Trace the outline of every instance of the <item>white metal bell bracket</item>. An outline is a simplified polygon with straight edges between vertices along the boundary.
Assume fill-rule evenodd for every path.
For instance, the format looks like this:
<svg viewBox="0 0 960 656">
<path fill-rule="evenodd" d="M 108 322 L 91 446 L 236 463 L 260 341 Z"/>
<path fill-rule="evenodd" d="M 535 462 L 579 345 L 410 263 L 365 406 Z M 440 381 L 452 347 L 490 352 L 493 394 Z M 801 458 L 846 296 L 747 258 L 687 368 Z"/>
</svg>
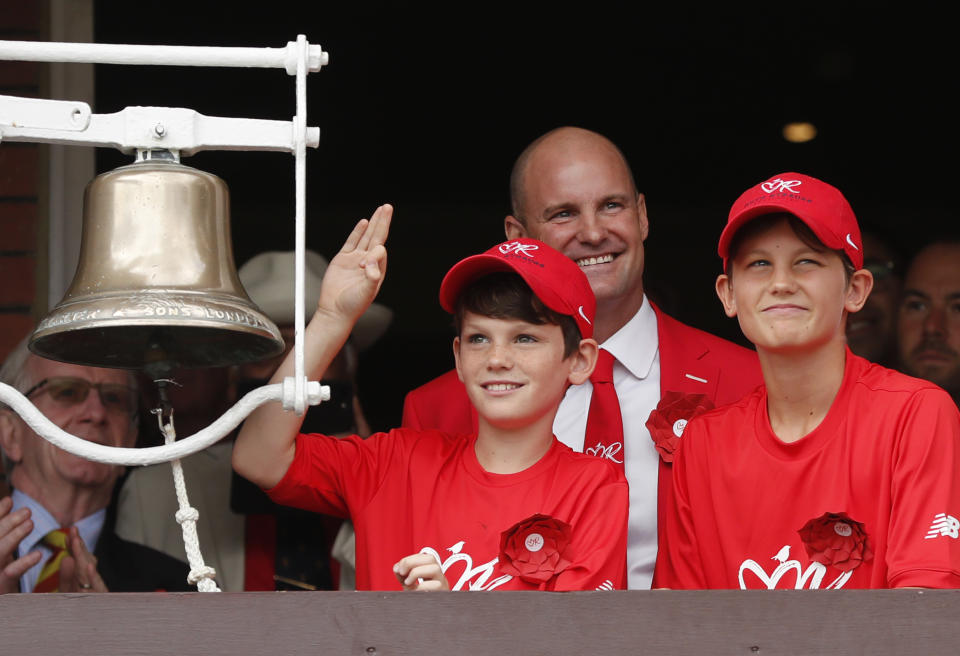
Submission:
<svg viewBox="0 0 960 656">
<path fill-rule="evenodd" d="M 113 64 L 280 68 L 296 78 L 296 113 L 291 121 L 209 117 L 190 109 L 158 107 L 128 107 L 114 114 L 94 115 L 86 103 L 80 102 L 0 96 L 0 140 L 113 147 L 125 152 L 162 148 L 186 154 L 207 150 L 289 151 L 295 155 L 295 376 L 278 385 L 259 388 L 268 395 L 251 404 L 253 393 L 247 395 L 225 415 L 205 429 L 174 444 L 141 450 L 100 447 L 65 433 L 48 422 L 27 418 L 37 410 L 12 388 L 0 384 L 0 399 L 20 414 L 41 436 L 77 455 L 102 462 L 121 465 L 144 465 L 183 457 L 201 450 L 227 434 L 260 403 L 279 399 L 285 408 L 301 415 L 308 406 L 330 397 L 328 388 L 308 387 L 303 359 L 306 146 L 318 147 L 320 129 L 306 126 L 306 76 L 327 64 L 330 56 L 317 45 L 310 45 L 303 34 L 294 41 L 281 48 L 246 48 L 0 41 L 0 60 Z"/>
<path fill-rule="evenodd" d="M 251 391 L 211 425 L 178 442 L 171 415 L 166 423 L 160 416 L 165 445 L 142 449 L 116 448 L 93 443 L 65 432 L 47 419 L 26 397 L 10 386 L 0 383 L 0 400 L 13 409 L 39 435 L 64 450 L 93 461 L 119 465 L 145 465 L 171 461 L 179 508 L 175 519 L 181 524 L 190 570 L 187 580 L 202 592 L 218 592 L 214 570 L 204 564 L 196 531 L 197 510 L 189 505 L 180 459 L 214 444 L 238 426 L 254 409 L 265 402 L 281 400 L 284 408 L 302 414 L 306 407 L 329 399 L 329 388 L 305 378 L 303 361 L 306 146 L 318 147 L 319 129 L 306 127 L 306 75 L 328 63 L 328 55 L 317 46 L 310 46 L 302 34 L 284 48 L 226 48 L 25 42 L 0 42 L 0 60 L 190 66 L 279 67 L 296 76 L 296 113 L 291 122 L 205 116 L 187 108 L 131 107 L 110 115 L 94 115 L 86 103 L 0 96 L 0 140 L 114 147 L 124 152 L 164 149 L 188 155 L 201 150 L 263 150 L 292 152 L 295 157 L 296 220 L 295 281 L 295 376 Z"/>
</svg>

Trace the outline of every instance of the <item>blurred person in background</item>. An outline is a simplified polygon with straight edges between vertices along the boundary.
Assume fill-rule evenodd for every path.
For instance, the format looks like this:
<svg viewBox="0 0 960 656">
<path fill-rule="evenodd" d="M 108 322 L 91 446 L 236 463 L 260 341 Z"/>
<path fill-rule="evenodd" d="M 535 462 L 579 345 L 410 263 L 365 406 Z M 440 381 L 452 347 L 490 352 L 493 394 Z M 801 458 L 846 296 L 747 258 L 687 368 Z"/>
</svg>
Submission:
<svg viewBox="0 0 960 656">
<path fill-rule="evenodd" d="M 862 310 L 850 316 L 846 330 L 848 345 L 855 354 L 873 362 L 889 367 L 894 366 L 897 360 L 897 318 L 903 274 L 901 256 L 878 232 L 863 232 L 864 267 L 873 274 L 874 286 Z"/>
<path fill-rule="evenodd" d="M 187 583 L 188 569 L 184 564 L 156 550 L 121 539 L 115 532 L 115 487 L 124 467 L 94 462 L 62 450 L 34 432 L 20 416 L 4 405 L 0 411 L 0 441 L 12 495 L 0 498 L 0 593 L 27 592 L 187 591 L 193 588 Z M 26 337 L 7 358 L 0 370 L 0 380 L 21 392 L 52 422 L 70 434 L 94 443 L 115 447 L 133 447 L 137 434 L 137 391 L 135 378 L 127 371 L 77 365 L 45 359 L 28 352 Z"/>
<path fill-rule="evenodd" d="M 946 390 L 956 402 L 960 399 L 960 241 L 935 241 L 922 248 L 911 261 L 905 276 L 897 326 L 899 357 L 902 370 L 907 374 L 933 382 Z"/>
</svg>

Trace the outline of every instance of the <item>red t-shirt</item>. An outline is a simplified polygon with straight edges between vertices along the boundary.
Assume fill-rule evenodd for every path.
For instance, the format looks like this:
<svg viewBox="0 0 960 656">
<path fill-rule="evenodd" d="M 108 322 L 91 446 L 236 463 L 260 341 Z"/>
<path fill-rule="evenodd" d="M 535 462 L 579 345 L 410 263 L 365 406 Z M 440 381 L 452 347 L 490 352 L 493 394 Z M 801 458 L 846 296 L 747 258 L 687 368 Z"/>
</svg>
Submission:
<svg viewBox="0 0 960 656">
<path fill-rule="evenodd" d="M 624 588 L 628 500 L 625 477 L 608 461 L 577 453 L 555 440 L 547 454 L 531 467 L 517 474 L 502 475 L 485 472 L 475 456 L 475 437 L 406 429 L 399 429 L 365 438 L 336 439 L 321 435 L 298 435 L 295 458 L 281 482 L 267 492 L 274 501 L 318 512 L 352 518 L 356 534 L 356 581 L 358 590 L 401 590 L 391 568 L 403 557 L 422 551 L 436 554 L 453 589 L 595 590 Z M 570 565 L 544 583 L 532 584 L 501 571 L 499 559 L 501 533 L 535 514 L 546 515 L 572 526 L 567 555 Z"/>
<path fill-rule="evenodd" d="M 698 417 L 687 426 L 672 469 L 676 504 L 667 517 L 662 551 L 655 574 L 654 586 L 684 589 L 715 588 L 879 588 L 911 586 L 939 588 L 960 587 L 960 415 L 950 396 L 934 385 L 870 363 L 848 351 L 843 383 L 826 417 L 816 429 L 793 444 L 780 441 L 770 428 L 765 387 L 738 402 Z M 861 538 L 865 531 L 868 551 L 863 551 Z M 805 542 L 799 530 L 808 525 Z M 853 562 L 844 556 L 852 548 Z M 864 560 L 850 570 L 858 557 Z M 809 555 L 805 543 L 815 549 Z"/>
</svg>

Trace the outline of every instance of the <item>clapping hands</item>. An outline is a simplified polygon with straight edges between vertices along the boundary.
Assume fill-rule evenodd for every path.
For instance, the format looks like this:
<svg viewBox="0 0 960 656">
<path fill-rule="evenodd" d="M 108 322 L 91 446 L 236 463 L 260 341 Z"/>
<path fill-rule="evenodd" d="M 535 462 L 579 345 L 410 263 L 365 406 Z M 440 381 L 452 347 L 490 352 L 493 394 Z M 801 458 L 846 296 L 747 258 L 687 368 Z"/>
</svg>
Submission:
<svg viewBox="0 0 960 656">
<path fill-rule="evenodd" d="M 16 592 L 20 592 L 20 579 L 24 573 L 41 561 L 42 551 L 33 551 L 20 557 L 16 557 L 19 544 L 34 530 L 29 508 L 23 508 L 13 511 L 13 502 L 11 497 L 0 498 L 0 594 Z M 68 553 L 61 562 L 59 592 L 107 592 L 108 590 L 97 570 L 97 560 L 88 550 L 76 527 L 70 527 L 68 534 Z"/>
</svg>

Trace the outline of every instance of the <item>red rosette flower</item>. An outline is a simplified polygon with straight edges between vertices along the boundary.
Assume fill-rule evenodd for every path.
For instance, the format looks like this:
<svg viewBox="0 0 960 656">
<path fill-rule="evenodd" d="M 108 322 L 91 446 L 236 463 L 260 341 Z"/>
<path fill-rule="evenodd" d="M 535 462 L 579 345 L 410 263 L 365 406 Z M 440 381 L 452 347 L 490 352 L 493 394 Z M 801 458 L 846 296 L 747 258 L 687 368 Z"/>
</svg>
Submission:
<svg viewBox="0 0 960 656">
<path fill-rule="evenodd" d="M 646 424 L 656 448 L 664 462 L 673 462 L 673 453 L 677 447 L 688 422 L 695 417 L 714 408 L 712 401 L 705 394 L 686 394 L 679 392 L 668 391 L 663 396 L 657 406 L 650 414 Z"/>
<path fill-rule="evenodd" d="M 868 535 L 863 524 L 850 518 L 845 512 L 835 513 L 828 512 L 817 518 L 809 520 L 798 532 L 810 559 L 827 566 L 832 566 L 844 572 L 852 571 L 862 563 L 872 560 L 873 553 L 870 547 Z"/>
<path fill-rule="evenodd" d="M 562 521 L 543 514 L 536 514 L 519 522 L 501 533 L 499 560 L 500 569 L 505 573 L 516 576 L 529 583 L 539 585 L 564 570 L 570 565 L 569 550 L 572 529 L 570 525 Z"/>
</svg>

